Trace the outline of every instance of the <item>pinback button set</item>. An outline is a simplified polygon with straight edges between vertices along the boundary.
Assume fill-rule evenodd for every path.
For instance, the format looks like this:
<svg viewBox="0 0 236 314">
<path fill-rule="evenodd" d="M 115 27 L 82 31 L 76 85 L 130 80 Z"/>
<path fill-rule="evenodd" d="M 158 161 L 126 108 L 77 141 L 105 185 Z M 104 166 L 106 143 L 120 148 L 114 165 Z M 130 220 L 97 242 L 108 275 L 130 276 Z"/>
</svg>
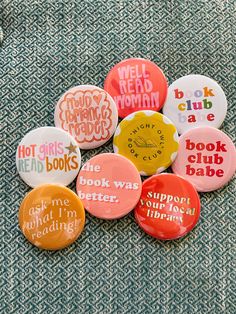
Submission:
<svg viewBox="0 0 236 314">
<path fill-rule="evenodd" d="M 30 131 L 21 141 L 17 149 L 16 158 L 17 169 L 22 179 L 34 189 L 26 195 L 19 209 L 19 224 L 24 235 L 33 244 L 42 249 L 55 250 L 65 248 L 76 240 L 84 229 L 85 215 L 84 208 L 93 216 L 103 219 L 119 219 L 134 209 L 135 218 L 139 226 L 148 234 L 161 240 L 171 240 L 184 236 L 194 228 L 200 216 L 200 201 L 197 191 L 205 192 L 217 189 L 225 185 L 232 177 L 236 169 L 236 153 L 234 145 L 228 136 L 217 129 L 223 122 L 227 109 L 227 100 L 221 87 L 210 78 L 200 75 L 188 75 L 177 80 L 168 87 L 166 78 L 160 68 L 151 61 L 140 58 L 132 58 L 122 61 L 113 67 L 105 80 L 104 89 L 90 85 L 80 85 L 70 89 L 62 95 L 55 107 L 55 127 L 43 127 Z M 114 134 L 113 143 L 114 153 L 105 153 L 94 156 L 81 167 L 81 158 L 80 149 L 93 149 L 105 144 Z M 76 194 L 66 187 L 77 177 Z M 174 174 L 161 173 L 171 165 Z M 142 183 L 140 175 L 151 176 Z M 118 115 L 123 119 L 118 125 Z M 157 112 L 163 107 L 163 114 Z"/>
</svg>

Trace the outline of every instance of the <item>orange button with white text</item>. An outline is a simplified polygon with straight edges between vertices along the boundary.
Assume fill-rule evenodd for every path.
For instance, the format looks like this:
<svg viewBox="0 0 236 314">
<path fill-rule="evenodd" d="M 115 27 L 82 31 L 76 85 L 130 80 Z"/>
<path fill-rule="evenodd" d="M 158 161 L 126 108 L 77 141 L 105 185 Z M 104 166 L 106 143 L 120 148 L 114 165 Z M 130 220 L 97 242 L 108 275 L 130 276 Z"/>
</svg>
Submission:
<svg viewBox="0 0 236 314">
<path fill-rule="evenodd" d="M 85 212 L 82 202 L 74 192 L 67 188 L 62 186 L 51 184 L 47 184 L 37 187 L 27 194 L 21 204 L 19 211 L 19 225 L 25 237 L 34 245 L 42 249 L 53 250 L 63 249 L 73 243 L 79 236 L 84 228 L 85 220 Z"/>
</svg>

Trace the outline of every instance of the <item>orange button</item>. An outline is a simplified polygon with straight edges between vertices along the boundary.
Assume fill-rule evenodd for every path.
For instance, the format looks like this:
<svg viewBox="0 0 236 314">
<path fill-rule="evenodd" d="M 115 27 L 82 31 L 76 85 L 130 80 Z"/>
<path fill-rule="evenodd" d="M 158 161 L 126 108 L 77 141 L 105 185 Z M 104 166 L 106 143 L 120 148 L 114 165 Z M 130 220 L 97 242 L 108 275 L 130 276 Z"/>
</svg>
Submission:
<svg viewBox="0 0 236 314">
<path fill-rule="evenodd" d="M 41 249 L 56 250 L 64 248 L 70 245 L 78 238 L 84 227 L 85 221 L 85 212 L 82 202 L 74 192 L 67 188 L 62 186 L 51 184 L 46 184 L 35 188 L 25 196 L 19 210 L 19 224 L 22 231 L 26 238 L 33 244 Z"/>
</svg>

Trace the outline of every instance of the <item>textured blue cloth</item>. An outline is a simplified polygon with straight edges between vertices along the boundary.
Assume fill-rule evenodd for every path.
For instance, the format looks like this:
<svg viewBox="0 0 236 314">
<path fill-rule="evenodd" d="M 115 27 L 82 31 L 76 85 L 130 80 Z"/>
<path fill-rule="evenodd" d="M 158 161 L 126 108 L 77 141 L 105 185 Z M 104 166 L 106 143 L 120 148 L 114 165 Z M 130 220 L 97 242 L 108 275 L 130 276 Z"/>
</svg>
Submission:
<svg viewBox="0 0 236 314">
<path fill-rule="evenodd" d="M 0 278 L 0 313 L 47 314 L 85 313 L 114 314 L 194 314 L 236 314 L 235 237 L 235 186 L 233 181 L 221 190 L 201 195 L 202 211 L 199 224 L 189 235 L 177 241 L 162 242 L 145 235 L 136 224 L 132 213 L 118 221 L 102 221 L 87 214 L 86 227 L 80 238 L 68 248 L 57 252 L 42 251 L 31 245 L 20 232 L 17 218 L 19 205 L 29 188 L 19 179 L 15 164 L 15 150 L 22 136 L 35 127 L 53 125 L 54 105 L 64 91 L 77 84 L 93 84 L 102 87 L 109 69 L 120 60 L 130 57 L 144 57 L 152 60 L 163 69 L 170 82 L 186 74 L 197 73 L 212 77 L 221 84 L 227 96 L 229 109 L 222 129 L 235 140 L 235 33 L 235 0 L 168 0 L 164 1 L 100 0 L 73 1 L 47 0 L 0 0 L 0 23 L 4 33 L 4 40 L 0 50 L 1 161 Z M 108 145 L 92 151 L 83 152 L 83 163 L 96 153 L 112 151 L 111 140 Z"/>
</svg>

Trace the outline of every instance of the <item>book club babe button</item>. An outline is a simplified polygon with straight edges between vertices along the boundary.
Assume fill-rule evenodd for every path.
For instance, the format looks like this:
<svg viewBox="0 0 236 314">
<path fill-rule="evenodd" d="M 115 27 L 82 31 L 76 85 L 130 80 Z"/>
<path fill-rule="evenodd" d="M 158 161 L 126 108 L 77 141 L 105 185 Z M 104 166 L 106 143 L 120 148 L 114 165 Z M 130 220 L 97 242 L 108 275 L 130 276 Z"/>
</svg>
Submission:
<svg viewBox="0 0 236 314">
<path fill-rule="evenodd" d="M 123 155 L 132 161 L 139 171 L 141 175 L 147 176 L 159 173 L 169 167 L 176 157 L 178 148 L 178 135 L 175 127 L 170 120 L 163 115 L 153 111 L 146 110 L 137 112 L 131 114 L 121 121 L 116 130 L 113 141 L 114 152 Z"/>
<path fill-rule="evenodd" d="M 77 178 L 76 188 L 78 196 L 82 201 L 86 210 L 91 214 L 99 218 L 106 219 L 116 219 L 124 216 L 130 212 L 136 205 L 139 200 L 142 185 L 140 176 L 136 168 L 129 160 L 122 156 L 110 153 L 103 153 L 92 158 L 84 164 Z"/>
<path fill-rule="evenodd" d="M 56 106 L 54 116 L 55 126 L 63 129 L 71 134 L 78 143 L 79 147 L 83 149 L 92 149 L 100 146 L 107 142 L 112 137 L 118 122 L 118 114 L 115 102 L 107 92 L 95 86 L 89 85 L 80 85 L 70 89 L 61 97 Z"/>
<path fill-rule="evenodd" d="M 76 194 L 69 189 L 65 187 L 52 184 L 48 184 L 37 187 L 27 194 L 22 203 L 19 210 L 19 225 L 25 237 L 34 245 L 42 249 L 51 250 L 56 250 L 64 248 L 70 245 L 78 238 L 84 227 L 85 221 L 85 213 L 83 205 L 81 201 Z"/>
<path fill-rule="evenodd" d="M 225 118 L 227 111 L 227 99 L 222 89 L 217 82 L 203 75 L 188 75 L 178 79 L 169 86 L 167 99 L 163 108 L 163 114 L 170 118 L 176 126 L 179 133 L 181 134 L 190 129 L 200 126 L 209 126 L 219 128 Z"/>
<path fill-rule="evenodd" d="M 16 163 L 19 174 L 24 181 L 31 187 L 35 187 L 41 184 L 48 183 L 53 183 L 67 185 L 71 183 L 75 178 L 79 171 L 81 160 L 80 150 L 77 143 L 70 134 L 58 128 L 52 127 L 41 127 L 31 131 L 23 138 L 18 146 L 16 156 Z"/>
<path fill-rule="evenodd" d="M 154 237 L 163 240 L 170 240 L 179 238 L 185 235 L 191 231 L 197 223 L 200 215 L 200 200 L 197 192 L 193 185 L 185 179 L 175 175 L 166 173 L 153 176 L 143 182 L 142 192 L 140 200 L 135 209 L 135 217 L 138 224 L 145 232 Z"/>
<path fill-rule="evenodd" d="M 104 89 L 112 96 L 116 103 L 119 115 L 122 119 L 133 112 L 141 110 L 150 110 L 159 111 L 162 107 L 166 98 L 168 85 L 167 80 L 162 71 L 154 62 L 140 58 L 132 58 L 123 61 L 117 64 L 112 68 L 107 77 L 104 84 Z"/>
<path fill-rule="evenodd" d="M 198 191 L 205 192 L 215 190 L 225 185 L 231 178 L 234 174 L 236 169 L 236 152 L 234 144 L 226 134 L 216 128 L 208 127 L 200 127 L 190 130 L 183 134 L 180 138 L 178 155 L 172 166 L 173 173 L 180 175 L 190 181 L 195 186 Z"/>
</svg>

